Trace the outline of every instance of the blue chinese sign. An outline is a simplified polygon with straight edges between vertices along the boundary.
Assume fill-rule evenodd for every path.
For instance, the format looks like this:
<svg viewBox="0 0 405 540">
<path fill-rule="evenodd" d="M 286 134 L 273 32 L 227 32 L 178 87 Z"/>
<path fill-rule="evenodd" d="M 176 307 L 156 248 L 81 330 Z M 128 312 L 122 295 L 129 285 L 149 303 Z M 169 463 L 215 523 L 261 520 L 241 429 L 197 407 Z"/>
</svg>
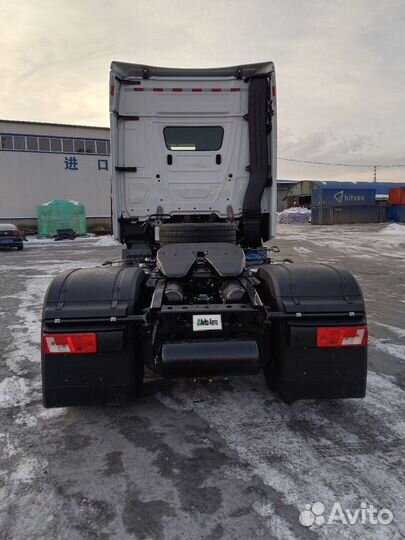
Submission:
<svg viewBox="0 0 405 540">
<path fill-rule="evenodd" d="M 78 161 L 76 157 L 72 156 L 68 157 L 65 157 L 64 160 L 65 166 L 65 170 L 75 171 L 79 170 Z"/>
</svg>

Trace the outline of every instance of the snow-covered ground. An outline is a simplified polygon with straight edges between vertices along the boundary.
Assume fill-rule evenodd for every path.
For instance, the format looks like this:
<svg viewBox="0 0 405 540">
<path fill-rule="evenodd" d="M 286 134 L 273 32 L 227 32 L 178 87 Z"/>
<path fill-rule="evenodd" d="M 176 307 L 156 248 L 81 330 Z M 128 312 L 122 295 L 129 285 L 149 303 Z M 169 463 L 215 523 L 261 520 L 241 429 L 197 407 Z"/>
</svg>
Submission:
<svg viewBox="0 0 405 540">
<path fill-rule="evenodd" d="M 248 539 L 252 538 L 354 540 L 369 538 L 396 540 L 405 536 L 403 448 L 404 444 L 405 288 L 405 233 L 398 225 L 318 227 L 280 224 L 278 236 L 273 242 L 281 248 L 279 259 L 286 257 L 305 262 L 324 260 L 350 268 L 360 281 L 366 297 L 371 334 L 368 391 L 366 399 L 338 402 L 308 401 L 286 405 L 268 390 L 261 376 L 200 381 L 164 381 L 152 378 L 146 382 L 142 400 L 128 408 L 43 409 L 41 402 L 39 342 L 41 308 L 44 294 L 53 275 L 68 267 L 92 266 L 121 253 L 111 237 L 57 243 L 36 242 L 36 249 L 0 253 L 0 529 L 7 540 L 100 538 L 104 540 L 197 538 Z M 303 527 L 298 515 L 316 501 L 325 505 L 324 517 L 336 502 L 353 512 L 364 504 L 391 510 L 395 516 L 388 525 L 326 523 Z"/>
</svg>

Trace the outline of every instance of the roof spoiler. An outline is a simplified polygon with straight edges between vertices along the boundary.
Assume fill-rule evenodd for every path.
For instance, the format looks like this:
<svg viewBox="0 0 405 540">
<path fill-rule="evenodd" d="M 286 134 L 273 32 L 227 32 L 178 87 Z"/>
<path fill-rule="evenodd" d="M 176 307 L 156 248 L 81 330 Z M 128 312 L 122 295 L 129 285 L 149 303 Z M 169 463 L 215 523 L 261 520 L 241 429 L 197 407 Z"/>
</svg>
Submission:
<svg viewBox="0 0 405 540">
<path fill-rule="evenodd" d="M 274 70 L 274 64 L 271 62 L 241 65 L 228 67 L 210 68 L 179 68 L 159 67 L 140 64 L 135 64 L 113 61 L 111 64 L 111 70 L 117 78 L 121 81 L 132 79 L 147 79 L 151 77 L 182 77 L 186 78 L 199 77 L 217 77 L 221 78 L 228 77 L 232 77 L 245 80 L 258 77 L 269 77 Z"/>
</svg>

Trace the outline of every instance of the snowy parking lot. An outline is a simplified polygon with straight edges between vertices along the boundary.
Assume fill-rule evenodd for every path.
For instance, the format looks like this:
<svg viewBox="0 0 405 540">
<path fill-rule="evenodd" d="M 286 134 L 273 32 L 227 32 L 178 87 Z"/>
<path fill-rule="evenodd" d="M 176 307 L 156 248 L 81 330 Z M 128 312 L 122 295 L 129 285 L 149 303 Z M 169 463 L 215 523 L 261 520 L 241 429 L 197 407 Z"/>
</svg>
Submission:
<svg viewBox="0 0 405 540">
<path fill-rule="evenodd" d="M 166 381 L 152 376 L 146 379 L 141 400 L 126 408 L 101 408 L 43 409 L 41 398 L 39 338 L 42 300 L 52 276 L 69 267 L 92 266 L 120 255 L 120 248 L 107 238 L 58 242 L 27 241 L 22 252 L 0 250 L 0 538 L 5 540 L 162 539 L 263 539 L 393 540 L 405 537 L 403 449 L 404 445 L 405 363 L 405 226 L 396 224 L 324 226 L 305 224 L 280 225 L 274 242 L 282 250 L 275 258 L 305 262 L 320 261 L 345 267 L 355 274 L 365 293 L 370 333 L 368 390 L 366 399 L 335 402 L 317 400 L 285 404 L 267 389 L 262 376 L 207 380 Z M 381 513 L 376 524 L 365 514 L 371 505 Z"/>
</svg>

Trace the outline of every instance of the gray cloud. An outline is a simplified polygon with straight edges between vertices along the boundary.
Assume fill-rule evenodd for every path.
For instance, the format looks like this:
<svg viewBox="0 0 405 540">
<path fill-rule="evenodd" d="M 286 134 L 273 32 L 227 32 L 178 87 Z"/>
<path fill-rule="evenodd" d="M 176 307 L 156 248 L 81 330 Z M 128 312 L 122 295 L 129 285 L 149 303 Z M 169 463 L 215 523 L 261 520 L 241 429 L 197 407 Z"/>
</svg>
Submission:
<svg viewBox="0 0 405 540">
<path fill-rule="evenodd" d="M 120 0 L 113 2 L 106 0 L 35 0 L 20 0 L 14 3 L 2 1 L 0 8 L 0 49 L 2 53 L 2 84 L 0 88 L 0 114 L 1 118 L 108 125 L 108 69 L 111 59 L 174 66 L 216 66 L 273 59 L 276 64 L 278 83 L 278 118 L 280 129 L 280 153 L 289 157 L 319 161 L 403 163 L 405 140 L 405 99 L 403 89 L 405 85 L 405 11 L 403 0 L 342 0 L 333 3 L 326 0 L 207 0 L 203 2 L 188 0 Z M 348 170 L 280 163 L 280 177 L 361 178 L 370 172 L 357 169 Z M 400 179 L 405 177 L 405 169 L 390 169 L 383 172 L 386 178 Z"/>
</svg>

